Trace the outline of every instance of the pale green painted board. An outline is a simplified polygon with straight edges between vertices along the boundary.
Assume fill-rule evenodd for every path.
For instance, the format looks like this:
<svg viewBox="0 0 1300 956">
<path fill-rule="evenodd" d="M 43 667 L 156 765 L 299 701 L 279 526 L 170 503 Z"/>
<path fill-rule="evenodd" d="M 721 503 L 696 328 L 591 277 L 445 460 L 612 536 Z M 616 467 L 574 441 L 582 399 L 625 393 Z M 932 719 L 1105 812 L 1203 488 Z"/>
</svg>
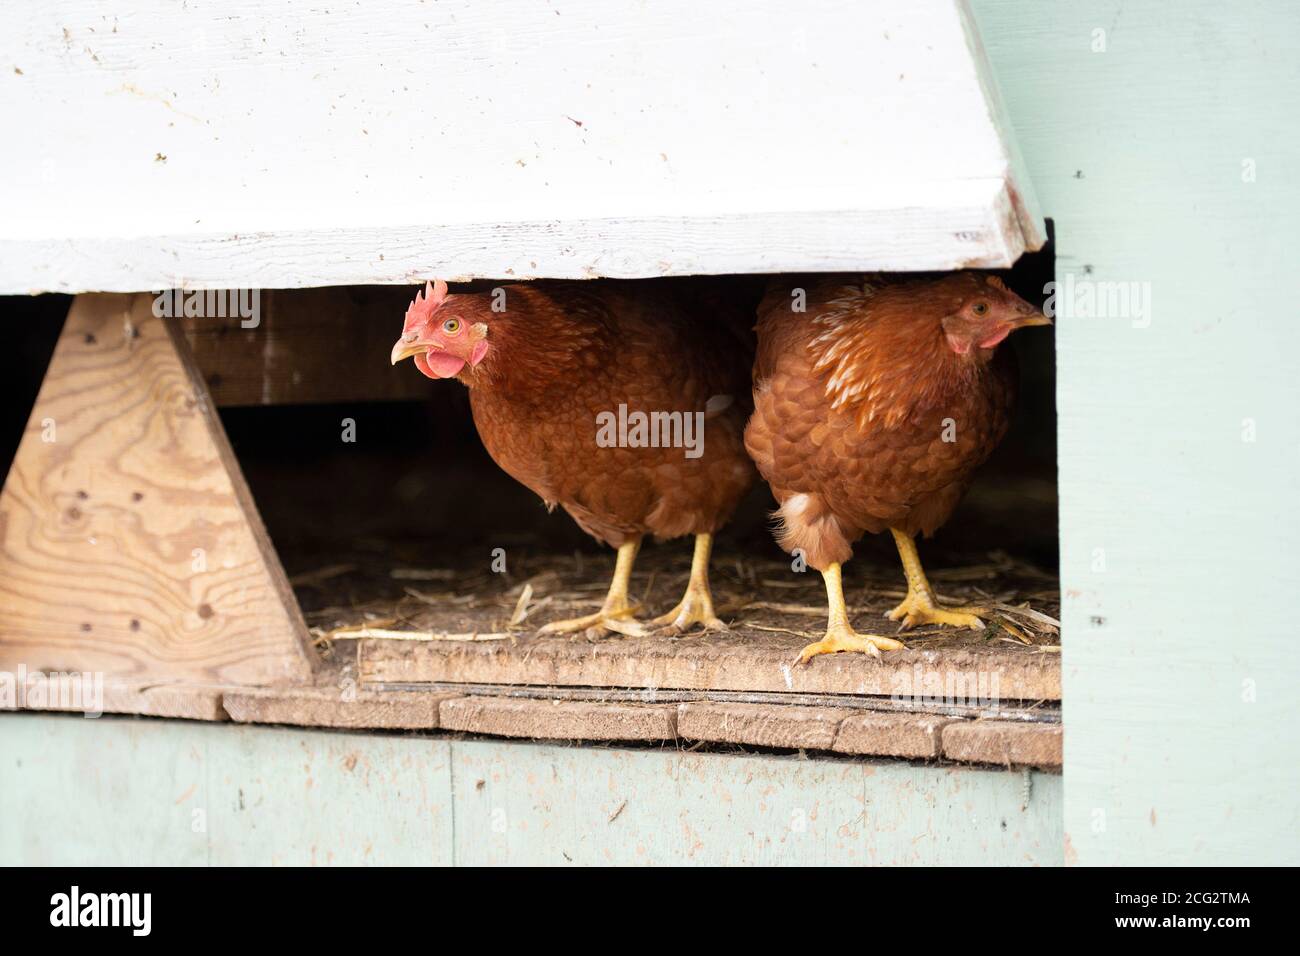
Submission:
<svg viewBox="0 0 1300 956">
<path fill-rule="evenodd" d="M 0 714 L 0 864 L 123 865 L 330 864 L 409 864 L 450 862 L 452 849 L 447 741 L 388 736 L 296 731 L 182 721 L 60 715 Z"/>
<path fill-rule="evenodd" d="M 457 861 L 464 863 L 610 864 L 687 863 L 731 865 L 912 864 L 1060 864 L 1062 856 L 1059 816 L 1060 778 L 1049 775 L 838 760 L 727 756 L 661 751 L 603 749 L 454 742 Z"/>
<path fill-rule="evenodd" d="M 1151 323 L 1144 329 L 1122 319 L 1061 319 L 1057 328 L 1064 658 L 1066 859 L 1094 863 L 1300 863 L 1300 728 L 1295 700 L 1300 674 L 1295 617 L 1300 584 L 1300 282 L 1293 237 L 1300 212 L 1300 20 L 1292 2 L 1044 3 L 1033 0 L 975 0 L 975 13 L 1044 214 L 1056 221 L 1059 275 L 1151 283 Z M 1246 418 L 1254 421 L 1255 441 L 1243 441 Z"/>
<path fill-rule="evenodd" d="M 1061 863 L 1060 777 L 1041 774 L 783 757 L 754 757 L 336 732 L 107 717 L 92 721 L 69 715 L 0 714 L 0 864 L 270 864 L 346 863 L 641 864 L 993 863 L 1054 865 Z M 201 810 L 206 829 L 194 829 Z"/>
</svg>

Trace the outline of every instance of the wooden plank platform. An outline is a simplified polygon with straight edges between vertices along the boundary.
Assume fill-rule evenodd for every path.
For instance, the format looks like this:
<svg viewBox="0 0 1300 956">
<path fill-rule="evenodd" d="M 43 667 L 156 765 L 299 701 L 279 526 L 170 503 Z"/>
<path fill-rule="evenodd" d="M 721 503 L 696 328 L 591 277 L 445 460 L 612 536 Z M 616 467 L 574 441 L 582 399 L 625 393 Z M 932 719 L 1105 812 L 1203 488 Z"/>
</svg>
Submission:
<svg viewBox="0 0 1300 956">
<path fill-rule="evenodd" d="M 793 664 L 799 649 L 808 641 L 797 635 L 739 631 L 668 639 L 663 637 L 623 637 L 591 643 L 560 637 L 522 637 L 518 640 L 485 642 L 366 639 L 358 642 L 358 677 L 364 685 L 402 686 L 468 683 L 568 687 L 812 694 L 910 698 L 918 694 L 951 697 L 992 697 L 1008 701 L 1056 701 L 1061 698 L 1059 656 L 1031 646 L 965 646 L 892 652 L 877 660 L 861 655 L 822 656 L 803 666 Z"/>
<path fill-rule="evenodd" d="M 365 691 L 342 695 L 337 687 L 243 688 L 187 685 L 151 686 L 109 682 L 104 687 L 101 712 L 255 724 L 359 730 L 450 732 L 518 739 L 657 744 L 686 748 L 706 744 L 802 751 L 858 757 L 896 758 L 1048 769 L 1062 766 L 1062 728 L 1057 723 L 955 718 L 926 713 L 888 713 L 833 706 L 722 702 L 704 700 L 664 703 L 560 699 L 552 696 L 520 697 L 477 693 Z M 16 708 L 24 710 L 80 711 L 54 699 Z M 0 710 L 16 709 L 0 697 Z"/>
</svg>

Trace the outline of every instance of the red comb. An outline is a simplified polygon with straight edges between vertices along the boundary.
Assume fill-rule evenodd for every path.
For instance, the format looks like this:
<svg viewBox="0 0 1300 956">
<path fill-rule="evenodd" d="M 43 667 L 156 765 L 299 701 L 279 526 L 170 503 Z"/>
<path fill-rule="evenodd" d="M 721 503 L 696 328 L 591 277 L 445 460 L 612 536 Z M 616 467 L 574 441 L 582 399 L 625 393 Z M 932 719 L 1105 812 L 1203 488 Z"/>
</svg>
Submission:
<svg viewBox="0 0 1300 956">
<path fill-rule="evenodd" d="M 417 293 L 416 297 L 408 307 L 404 322 L 404 329 L 409 329 L 413 323 L 425 321 L 442 306 L 448 294 L 447 284 L 440 279 L 435 282 L 426 282 L 425 289 Z"/>
</svg>

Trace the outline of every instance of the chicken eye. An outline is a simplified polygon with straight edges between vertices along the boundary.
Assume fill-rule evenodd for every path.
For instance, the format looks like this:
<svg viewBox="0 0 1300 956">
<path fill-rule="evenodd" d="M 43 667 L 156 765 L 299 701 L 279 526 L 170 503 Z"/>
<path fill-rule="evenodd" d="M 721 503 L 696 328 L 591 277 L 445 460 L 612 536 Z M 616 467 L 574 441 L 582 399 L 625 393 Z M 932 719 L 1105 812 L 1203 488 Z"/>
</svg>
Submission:
<svg viewBox="0 0 1300 956">
<path fill-rule="evenodd" d="M 460 328 L 460 323 L 458 319 L 454 318 L 449 318 L 442 324 L 443 331 L 448 334 L 454 334 L 458 332 Z"/>
<path fill-rule="evenodd" d="M 973 308 L 974 314 L 978 316 L 984 316 L 989 310 L 987 303 L 981 302 L 975 304 Z"/>
</svg>

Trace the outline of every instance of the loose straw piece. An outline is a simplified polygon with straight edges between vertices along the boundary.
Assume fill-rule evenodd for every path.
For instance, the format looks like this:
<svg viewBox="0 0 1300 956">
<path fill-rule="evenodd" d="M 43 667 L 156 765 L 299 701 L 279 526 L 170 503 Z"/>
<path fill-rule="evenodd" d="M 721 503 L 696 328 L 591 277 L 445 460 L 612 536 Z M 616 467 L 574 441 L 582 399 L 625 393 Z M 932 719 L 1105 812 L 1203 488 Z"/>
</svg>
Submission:
<svg viewBox="0 0 1300 956">
<path fill-rule="evenodd" d="M 469 633 L 458 633 L 423 631 L 403 631 L 360 625 L 338 629 L 329 633 L 330 638 L 344 637 L 351 638 L 374 638 L 392 640 L 421 641 L 457 641 L 470 642 L 505 640 L 513 638 L 511 634 L 502 632 L 484 633 L 473 632 Z"/>
<path fill-rule="evenodd" d="M 529 614 L 529 608 L 528 606 L 533 594 L 533 587 L 531 583 L 526 583 L 523 588 L 507 626 L 514 627 L 520 626 Z"/>
</svg>

